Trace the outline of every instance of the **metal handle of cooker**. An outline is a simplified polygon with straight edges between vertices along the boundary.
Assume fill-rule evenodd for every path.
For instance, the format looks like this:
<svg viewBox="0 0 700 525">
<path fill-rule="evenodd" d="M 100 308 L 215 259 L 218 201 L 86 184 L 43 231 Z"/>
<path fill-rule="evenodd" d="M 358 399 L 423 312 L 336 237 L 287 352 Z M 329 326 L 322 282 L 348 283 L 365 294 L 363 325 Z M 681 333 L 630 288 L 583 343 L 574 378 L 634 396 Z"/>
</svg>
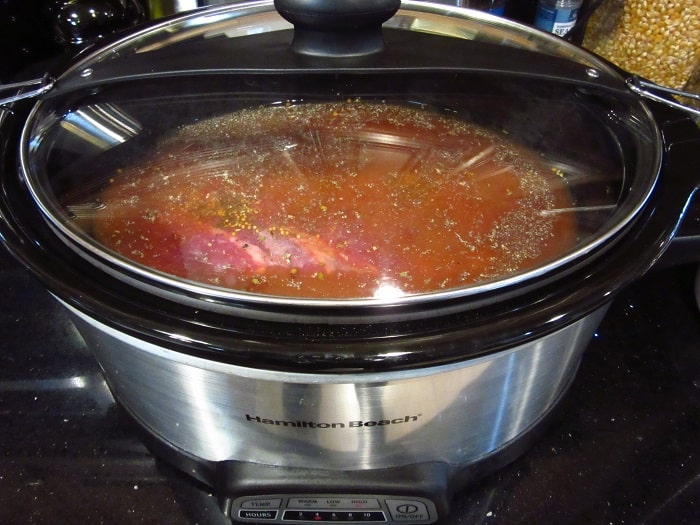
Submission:
<svg viewBox="0 0 700 525">
<path fill-rule="evenodd" d="M 47 75 L 41 78 L 28 80 L 9 84 L 0 85 L 0 93 L 7 91 L 13 91 L 15 94 L 0 99 L 0 111 L 6 104 L 11 104 L 18 101 L 37 97 L 48 92 L 53 88 L 55 81 Z M 28 91 L 22 91 L 26 88 L 35 88 Z"/>
<path fill-rule="evenodd" d="M 667 95 L 674 95 L 696 100 L 700 100 L 700 94 L 687 92 L 662 86 L 635 76 L 627 79 L 626 83 L 629 89 L 641 97 L 661 103 L 673 108 L 687 112 L 696 117 L 700 117 L 700 109 L 695 108 L 674 100 Z"/>
</svg>

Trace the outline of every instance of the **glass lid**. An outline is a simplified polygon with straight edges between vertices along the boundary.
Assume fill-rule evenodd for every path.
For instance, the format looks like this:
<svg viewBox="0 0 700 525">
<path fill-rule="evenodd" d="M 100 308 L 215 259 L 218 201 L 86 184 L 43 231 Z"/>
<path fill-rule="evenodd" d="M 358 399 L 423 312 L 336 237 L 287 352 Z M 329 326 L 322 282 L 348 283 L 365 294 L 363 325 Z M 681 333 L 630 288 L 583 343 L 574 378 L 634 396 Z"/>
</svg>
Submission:
<svg viewBox="0 0 700 525">
<path fill-rule="evenodd" d="M 632 220 L 651 192 L 658 170 L 658 137 L 643 104 L 638 104 L 602 62 L 559 39 L 471 10 L 408 2 L 384 25 L 379 48 L 359 53 L 319 53 L 293 49 L 294 29 L 266 1 L 205 10 L 152 26 L 88 55 L 55 80 L 55 87 L 36 106 L 24 130 L 22 164 L 29 188 L 47 221 L 62 240 L 81 255 L 122 279 L 214 297 L 268 302 L 387 303 L 464 296 L 525 282 L 571 266 L 611 244 Z"/>
</svg>

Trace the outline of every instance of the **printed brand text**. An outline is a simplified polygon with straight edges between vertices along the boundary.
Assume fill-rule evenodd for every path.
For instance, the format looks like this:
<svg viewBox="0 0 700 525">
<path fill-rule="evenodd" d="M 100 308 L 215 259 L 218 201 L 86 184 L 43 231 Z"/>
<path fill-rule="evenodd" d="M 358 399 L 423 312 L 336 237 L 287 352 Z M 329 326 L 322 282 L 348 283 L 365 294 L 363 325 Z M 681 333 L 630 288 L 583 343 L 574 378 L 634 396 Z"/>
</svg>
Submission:
<svg viewBox="0 0 700 525">
<path fill-rule="evenodd" d="M 319 422 L 303 420 L 287 420 L 268 418 L 264 418 L 260 416 L 246 414 L 246 421 L 270 425 L 294 428 L 329 429 L 358 428 L 380 427 L 383 426 L 408 423 L 418 421 L 422 414 L 412 415 L 408 415 L 396 418 L 376 420 L 356 420 L 344 422 Z"/>
</svg>

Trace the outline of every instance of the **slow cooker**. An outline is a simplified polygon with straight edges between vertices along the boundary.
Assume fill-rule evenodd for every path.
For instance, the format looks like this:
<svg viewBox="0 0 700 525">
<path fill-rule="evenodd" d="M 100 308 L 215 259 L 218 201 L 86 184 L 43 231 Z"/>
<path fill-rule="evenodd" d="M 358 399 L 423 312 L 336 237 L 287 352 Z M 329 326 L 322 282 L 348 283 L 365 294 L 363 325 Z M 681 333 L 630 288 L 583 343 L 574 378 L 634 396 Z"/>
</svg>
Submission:
<svg viewBox="0 0 700 525">
<path fill-rule="evenodd" d="M 558 38 L 509 21 L 470 10 L 416 2 L 277 2 L 242 3 L 199 11 L 153 24 L 82 54 L 67 68 L 47 74 L 30 93 L 13 97 L 11 110 L 3 113 L 2 237 L 9 250 L 37 276 L 67 309 L 97 359 L 113 395 L 142 429 L 151 449 L 215 490 L 225 515 L 242 522 L 435 522 L 449 513 L 451 495 L 471 481 L 518 456 L 536 438 L 571 383 L 584 350 L 616 292 L 649 270 L 665 252 L 699 183 L 691 169 L 700 139 L 691 116 L 642 80 L 629 78 L 601 59 Z M 396 285 L 346 297 L 267 294 L 254 287 L 228 286 L 157 268 L 96 237 L 95 217 L 111 205 L 105 198 L 124 172 L 141 165 L 165 142 L 176 165 L 201 163 L 186 142 L 240 143 L 249 148 L 247 128 L 233 134 L 225 123 L 245 112 L 365 104 L 399 107 L 477 126 L 480 133 L 523 149 L 566 187 L 569 204 L 548 207 L 540 215 L 565 215 L 576 226 L 573 242 L 532 265 L 426 290 L 407 291 Z M 418 131 L 407 144 L 403 135 L 362 131 L 362 145 L 413 159 L 417 149 L 429 157 L 436 146 Z M 406 208 L 395 222 L 405 229 L 416 228 L 417 210 Z M 312 132 L 308 140 L 323 158 L 328 135 Z M 332 130 L 332 140 L 359 142 L 349 129 Z M 287 155 L 296 145 L 287 141 L 273 146 L 276 155 Z M 438 245 L 451 242 L 446 220 Z M 249 159 L 250 151 L 238 148 L 236 159 Z M 663 104 L 644 101 L 650 90 Z"/>
</svg>

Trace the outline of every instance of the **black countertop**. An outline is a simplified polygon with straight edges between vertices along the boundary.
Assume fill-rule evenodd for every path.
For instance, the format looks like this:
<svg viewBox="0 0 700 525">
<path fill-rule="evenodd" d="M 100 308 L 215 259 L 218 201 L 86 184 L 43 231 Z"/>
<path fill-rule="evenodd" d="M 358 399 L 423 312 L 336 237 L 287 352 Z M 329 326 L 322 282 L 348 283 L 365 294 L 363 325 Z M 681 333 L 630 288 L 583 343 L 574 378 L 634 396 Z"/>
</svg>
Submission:
<svg viewBox="0 0 700 525">
<path fill-rule="evenodd" d="M 694 265 L 655 270 L 618 296 L 587 351 L 579 372 L 556 418 L 538 442 L 519 459 L 459 494 L 447 524 L 667 524 L 700 523 L 700 314 L 693 297 Z M 0 334 L 0 524 L 81 523 L 215 524 L 226 523 L 210 490 L 155 458 L 140 441 L 136 430 L 112 400 L 96 364 L 62 308 L 31 275 L 0 250 Z"/>
</svg>

